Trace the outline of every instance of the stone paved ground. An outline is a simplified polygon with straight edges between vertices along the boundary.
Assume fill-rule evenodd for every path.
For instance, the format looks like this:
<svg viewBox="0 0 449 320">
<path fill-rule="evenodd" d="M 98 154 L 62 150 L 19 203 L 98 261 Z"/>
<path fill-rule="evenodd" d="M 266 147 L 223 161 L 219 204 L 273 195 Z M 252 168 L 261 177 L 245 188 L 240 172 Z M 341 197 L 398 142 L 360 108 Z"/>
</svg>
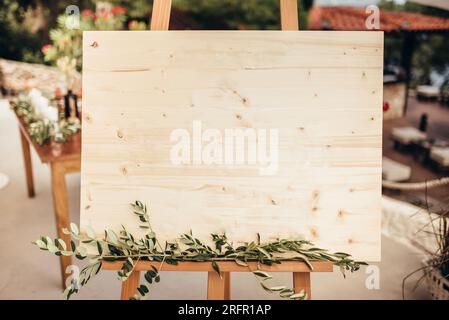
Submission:
<svg viewBox="0 0 449 320">
<path fill-rule="evenodd" d="M 402 153 L 393 149 L 393 143 L 391 139 L 391 129 L 395 127 L 408 126 L 413 126 L 418 128 L 421 114 L 428 113 L 428 135 L 433 138 L 449 140 L 449 107 L 441 107 L 439 103 L 435 102 L 424 102 L 418 101 L 414 98 L 410 98 L 407 111 L 405 118 L 384 121 L 383 154 L 389 158 L 411 167 L 412 171 L 410 181 L 417 182 L 434 179 L 445 175 L 425 167 L 415 161 L 410 153 Z M 449 206 L 449 184 L 447 186 L 428 190 L 428 199 L 435 209 Z M 398 199 L 416 203 L 425 201 L 425 191 L 410 191 L 398 193 L 387 192 L 388 195 Z"/>
</svg>

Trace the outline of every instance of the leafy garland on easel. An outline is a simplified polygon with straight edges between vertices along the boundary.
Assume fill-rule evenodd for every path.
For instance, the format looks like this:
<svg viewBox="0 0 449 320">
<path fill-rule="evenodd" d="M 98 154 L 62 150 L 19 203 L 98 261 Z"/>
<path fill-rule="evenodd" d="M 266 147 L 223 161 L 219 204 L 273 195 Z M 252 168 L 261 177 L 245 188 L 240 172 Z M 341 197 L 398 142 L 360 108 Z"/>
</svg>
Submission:
<svg viewBox="0 0 449 320">
<path fill-rule="evenodd" d="M 24 122 L 27 126 L 28 132 L 32 141 L 38 145 L 42 145 L 51 140 L 58 142 L 66 142 L 70 136 L 80 130 L 80 123 L 74 123 L 68 120 L 60 120 L 57 124 L 59 127 L 59 132 L 55 132 L 54 125 L 47 119 L 38 116 L 30 98 L 26 95 L 22 94 L 10 101 L 11 108 Z"/>
<path fill-rule="evenodd" d="M 138 239 L 126 230 L 123 226 L 118 236 L 113 230 L 105 230 L 103 239 L 97 238 L 92 228 L 86 228 L 85 233 L 81 233 L 76 225 L 72 223 L 69 230 L 63 229 L 64 233 L 69 235 L 81 244 L 93 245 L 95 253 L 87 253 L 86 246 L 77 246 L 73 239 L 69 245 L 61 239 L 52 239 L 48 237 L 42 237 L 34 242 L 40 249 L 48 251 L 58 256 L 74 256 L 80 260 L 89 259 L 89 264 L 82 269 L 77 279 L 73 279 L 71 285 L 64 290 L 64 296 L 67 300 L 101 270 L 102 262 L 107 261 L 119 261 L 124 262 L 118 274 L 119 279 L 123 281 L 127 280 L 138 261 L 153 261 L 160 262 L 159 268 L 154 267 L 144 274 L 145 281 L 137 287 L 138 294 L 132 299 L 139 299 L 145 297 L 149 292 L 149 286 L 160 281 L 159 273 L 164 263 L 175 265 L 182 261 L 210 261 L 214 270 L 220 275 L 219 261 L 233 261 L 239 265 L 246 266 L 248 261 L 255 261 L 263 265 L 279 264 L 283 261 L 302 261 L 312 270 L 311 261 L 327 261 L 339 266 L 344 277 L 346 271 L 355 272 L 366 262 L 354 261 L 349 254 L 339 252 L 330 254 L 327 250 L 314 247 L 311 242 L 304 240 L 279 240 L 266 243 L 251 242 L 235 247 L 227 239 L 225 234 L 211 234 L 215 247 L 214 249 L 193 236 L 192 232 L 182 234 L 176 242 L 166 242 L 164 246 L 160 244 L 151 226 L 147 208 L 142 202 L 137 201 L 131 205 L 133 213 L 137 215 L 141 223 L 140 228 L 147 230 L 144 237 Z M 295 293 L 293 289 L 285 286 L 269 286 L 266 281 L 273 277 L 269 274 L 261 270 L 252 271 L 265 291 L 278 293 L 280 297 L 297 300 L 307 299 L 307 295 L 303 291 Z"/>
</svg>

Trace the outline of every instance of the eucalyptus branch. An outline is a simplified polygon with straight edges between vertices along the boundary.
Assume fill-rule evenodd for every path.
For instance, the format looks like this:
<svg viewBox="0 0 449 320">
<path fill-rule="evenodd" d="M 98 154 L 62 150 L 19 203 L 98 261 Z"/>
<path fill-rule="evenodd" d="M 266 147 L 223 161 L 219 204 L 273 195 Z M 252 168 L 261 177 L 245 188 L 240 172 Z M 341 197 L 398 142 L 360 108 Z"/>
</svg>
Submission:
<svg viewBox="0 0 449 320">
<path fill-rule="evenodd" d="M 306 299 L 307 295 L 303 291 L 295 293 L 293 289 L 285 286 L 270 286 L 266 283 L 273 277 L 265 271 L 260 270 L 260 265 L 267 265 L 278 264 L 284 261 L 302 261 L 312 270 L 312 262 L 321 261 L 331 262 L 340 267 L 344 276 L 345 271 L 354 272 L 367 263 L 355 261 L 348 253 L 331 253 L 324 249 L 316 248 L 310 241 L 299 239 L 280 239 L 266 243 L 260 243 L 260 239 L 256 242 L 249 242 L 236 246 L 229 242 L 225 234 L 211 234 L 211 239 L 214 244 L 214 248 L 202 241 L 194 237 L 192 231 L 181 235 L 175 242 L 166 242 L 164 247 L 160 244 L 151 226 L 147 206 L 136 200 L 131 206 L 133 213 L 138 216 L 143 228 L 148 231 L 143 237 L 138 238 L 129 232 L 123 227 L 118 236 L 113 230 L 104 230 L 104 237 L 99 238 L 90 227 L 86 227 L 82 234 L 76 225 L 72 223 L 69 230 L 63 229 L 64 233 L 71 235 L 72 239 L 77 241 L 78 245 L 72 240 L 70 244 L 66 244 L 61 238 L 52 240 L 49 236 L 43 237 L 33 242 L 41 249 L 57 255 L 74 256 L 80 260 L 88 258 L 92 261 L 88 266 L 82 269 L 79 279 L 74 280 L 70 286 L 65 289 L 64 296 L 68 299 L 101 270 L 102 262 L 107 261 L 114 261 L 121 262 L 122 266 L 117 273 L 120 280 L 125 281 L 134 270 L 139 261 L 154 261 L 160 263 L 158 268 L 153 266 L 144 275 L 144 282 L 137 287 L 138 294 L 132 299 L 140 299 L 146 297 L 149 292 L 150 285 L 160 281 L 160 273 L 165 263 L 175 265 L 182 261 L 203 262 L 210 262 L 214 270 L 221 276 L 219 261 L 233 261 L 237 264 L 248 268 L 258 280 L 261 287 L 266 291 L 279 294 L 280 297 L 290 299 Z M 257 270 L 250 270 L 248 262 L 257 262 Z"/>
</svg>

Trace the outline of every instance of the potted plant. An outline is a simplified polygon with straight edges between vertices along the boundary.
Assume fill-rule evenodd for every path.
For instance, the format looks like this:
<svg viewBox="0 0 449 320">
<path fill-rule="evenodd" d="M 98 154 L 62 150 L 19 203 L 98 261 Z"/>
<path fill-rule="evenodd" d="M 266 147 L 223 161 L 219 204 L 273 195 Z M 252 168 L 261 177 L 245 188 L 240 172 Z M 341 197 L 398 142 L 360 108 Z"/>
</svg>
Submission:
<svg viewBox="0 0 449 320">
<path fill-rule="evenodd" d="M 436 248 L 435 252 L 428 252 L 429 256 L 423 260 L 423 267 L 416 270 L 411 273 L 403 279 L 403 298 L 406 280 L 415 273 L 422 272 L 422 276 L 417 281 L 414 288 L 415 289 L 425 281 L 431 297 L 435 300 L 449 300 L 449 210 L 444 211 L 435 216 L 430 214 L 429 210 L 428 210 L 430 221 L 426 230 L 422 230 L 421 232 L 429 233 L 434 236 L 436 244 Z"/>
</svg>

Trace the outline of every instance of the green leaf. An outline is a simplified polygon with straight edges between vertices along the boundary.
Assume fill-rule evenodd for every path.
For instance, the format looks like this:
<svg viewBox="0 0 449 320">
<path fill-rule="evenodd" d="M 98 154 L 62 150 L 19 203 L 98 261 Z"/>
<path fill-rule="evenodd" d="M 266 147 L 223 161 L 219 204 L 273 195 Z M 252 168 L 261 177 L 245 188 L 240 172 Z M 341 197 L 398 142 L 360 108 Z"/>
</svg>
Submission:
<svg viewBox="0 0 449 320">
<path fill-rule="evenodd" d="M 43 250 L 47 250 L 47 245 L 43 242 L 45 241 L 43 241 L 39 239 L 40 240 L 36 240 L 35 244 L 41 249 Z"/>
<path fill-rule="evenodd" d="M 71 243 L 71 249 L 74 253 L 76 249 L 76 245 L 74 241 L 72 239 L 70 243 Z"/>
<path fill-rule="evenodd" d="M 148 270 L 144 275 L 144 278 L 147 279 L 145 280 L 151 284 L 153 280 L 152 279 L 153 277 L 149 274 Z"/>
<path fill-rule="evenodd" d="M 293 293 L 294 295 L 294 291 L 291 289 L 283 289 L 285 290 L 281 290 L 279 294 L 281 296 L 279 297 L 285 298 L 290 297 Z"/>
<path fill-rule="evenodd" d="M 72 223 L 70 224 L 70 228 L 73 234 L 78 235 L 79 235 L 79 230 L 76 224 Z"/>
<path fill-rule="evenodd" d="M 264 249 L 260 247 L 258 247 L 257 250 L 261 252 L 263 254 L 269 259 L 271 259 L 271 255 Z"/>
<path fill-rule="evenodd" d="M 142 297 L 146 295 L 149 292 L 149 288 L 145 285 L 144 284 L 140 285 L 137 289 L 137 290 Z"/>
<path fill-rule="evenodd" d="M 194 242 L 190 240 L 185 238 L 181 238 L 180 241 L 182 243 L 189 246 L 194 244 Z"/>
<path fill-rule="evenodd" d="M 103 249 L 101 243 L 98 241 L 96 242 L 97 246 L 98 254 L 101 256 L 103 252 Z"/>
<path fill-rule="evenodd" d="M 260 282 L 261 287 L 266 291 L 269 292 L 271 292 L 271 289 L 262 282 Z"/>
<path fill-rule="evenodd" d="M 151 239 L 157 238 L 156 237 L 156 236 L 155 232 L 151 231 L 147 233 L 147 236 Z"/>
<path fill-rule="evenodd" d="M 167 264 L 176 265 L 178 264 L 178 261 L 176 259 L 170 258 L 166 258 L 166 260 L 165 260 Z"/>
<path fill-rule="evenodd" d="M 221 277 L 220 269 L 219 266 L 215 260 L 213 260 L 212 263 L 212 267 L 220 276 Z"/>
<path fill-rule="evenodd" d="M 52 244 L 53 242 L 51 238 L 47 236 L 44 238 L 43 237 L 43 241 L 48 245 L 48 244 Z"/>
<path fill-rule="evenodd" d="M 101 269 L 102 263 L 100 262 L 96 264 L 95 264 L 92 270 L 92 274 L 96 275 Z"/>
<path fill-rule="evenodd" d="M 71 295 L 72 295 L 73 291 L 72 287 L 71 286 L 67 286 L 69 287 L 66 287 L 63 293 L 63 296 L 65 300 L 69 300 Z"/>
<path fill-rule="evenodd" d="M 247 263 L 239 259 L 235 259 L 235 261 L 238 265 L 246 267 L 249 265 Z"/>
<path fill-rule="evenodd" d="M 56 244 L 60 246 L 61 250 L 66 251 L 67 249 L 66 242 L 65 244 L 64 240 L 60 239 L 56 239 L 55 242 Z"/>
<path fill-rule="evenodd" d="M 118 243 L 118 238 L 114 231 L 112 230 L 108 230 L 107 232 L 107 236 L 110 242 L 111 242 L 115 245 L 119 244 Z"/>
<path fill-rule="evenodd" d="M 153 240 L 149 240 L 148 243 L 148 250 L 151 252 L 153 252 L 154 248 L 154 244 Z"/>
<path fill-rule="evenodd" d="M 79 247 L 76 249 L 76 253 L 80 256 L 86 257 L 87 256 L 87 252 L 85 247 Z"/>
<path fill-rule="evenodd" d="M 298 293 L 294 294 L 288 297 L 291 299 L 301 299 L 305 298 L 306 295 L 305 294 L 304 290 L 302 290 Z"/>
<path fill-rule="evenodd" d="M 53 243 L 52 243 L 49 243 L 47 246 L 48 251 L 54 254 L 55 254 L 60 251 L 59 250 Z"/>
<path fill-rule="evenodd" d="M 85 232 L 87 236 L 88 237 L 92 239 L 95 239 L 96 237 L 95 233 L 92 227 L 90 226 L 86 226 L 84 229 Z"/>
<path fill-rule="evenodd" d="M 269 279 L 273 277 L 269 274 L 263 271 L 259 270 L 255 270 L 254 272 L 253 270 L 253 274 L 254 274 L 259 277 L 266 279 Z"/>
<path fill-rule="evenodd" d="M 310 262 L 309 260 L 304 254 L 296 253 L 296 257 L 300 258 L 309 268 L 309 269 L 313 270 L 313 266 Z"/>
<path fill-rule="evenodd" d="M 270 290 L 275 292 L 284 290 L 285 288 L 286 290 L 286 286 L 273 286 L 275 287 L 270 287 Z"/>
</svg>

